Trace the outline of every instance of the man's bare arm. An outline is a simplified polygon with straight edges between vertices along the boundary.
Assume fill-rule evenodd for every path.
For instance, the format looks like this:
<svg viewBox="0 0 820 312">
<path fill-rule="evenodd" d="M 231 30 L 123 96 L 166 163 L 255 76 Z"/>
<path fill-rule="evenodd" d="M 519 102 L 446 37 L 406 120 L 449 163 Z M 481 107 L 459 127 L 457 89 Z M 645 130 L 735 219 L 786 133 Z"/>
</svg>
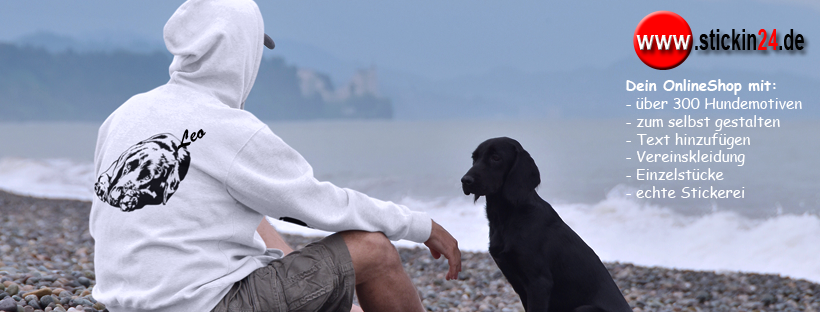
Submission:
<svg viewBox="0 0 820 312">
<path fill-rule="evenodd" d="M 281 236 L 273 227 L 266 218 L 263 218 L 258 227 L 257 231 L 260 235 L 265 243 L 267 248 L 273 248 L 278 249 L 283 251 L 285 255 L 293 251 L 293 248 L 287 244 Z"/>
</svg>

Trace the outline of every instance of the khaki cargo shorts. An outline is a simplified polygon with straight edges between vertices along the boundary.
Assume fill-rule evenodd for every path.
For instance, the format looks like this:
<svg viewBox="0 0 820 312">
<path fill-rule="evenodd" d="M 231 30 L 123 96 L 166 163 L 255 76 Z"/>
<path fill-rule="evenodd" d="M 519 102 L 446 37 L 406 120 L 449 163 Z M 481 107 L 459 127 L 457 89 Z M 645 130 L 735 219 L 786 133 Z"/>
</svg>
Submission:
<svg viewBox="0 0 820 312">
<path fill-rule="evenodd" d="M 280 259 L 272 261 L 269 265 L 258 269 L 242 280 L 238 281 L 212 311 L 217 312 L 263 312 L 272 311 L 276 312 L 297 311 L 350 311 L 354 294 L 355 278 L 351 257 L 342 236 L 337 233 L 310 244 L 304 248 L 293 252 Z"/>
</svg>

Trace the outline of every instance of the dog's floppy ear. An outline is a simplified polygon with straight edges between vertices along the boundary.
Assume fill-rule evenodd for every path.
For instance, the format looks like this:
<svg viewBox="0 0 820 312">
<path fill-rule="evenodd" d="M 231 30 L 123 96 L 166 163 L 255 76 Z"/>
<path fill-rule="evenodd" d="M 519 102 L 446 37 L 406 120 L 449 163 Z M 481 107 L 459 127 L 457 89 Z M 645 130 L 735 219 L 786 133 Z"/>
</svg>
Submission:
<svg viewBox="0 0 820 312">
<path fill-rule="evenodd" d="M 163 195 L 163 204 L 167 204 L 168 199 L 177 191 L 180 183 L 185 177 L 189 168 L 190 162 L 190 155 L 185 147 L 183 147 L 177 151 L 176 155 L 177 159 L 174 165 L 170 166 L 170 171 L 167 176 L 167 180 L 164 184 Z"/>
<path fill-rule="evenodd" d="M 177 150 L 176 155 L 178 164 L 177 168 L 179 175 L 179 181 L 183 180 L 186 176 L 190 165 L 191 159 L 190 154 L 187 149 L 184 147 Z"/>
<path fill-rule="evenodd" d="M 166 181 L 162 183 L 163 188 L 162 193 L 162 201 L 163 205 L 167 204 L 168 199 L 175 193 L 179 185 L 180 180 L 179 177 L 179 171 L 177 166 L 171 166 Z"/>
<path fill-rule="evenodd" d="M 525 199 L 540 183 L 540 173 L 534 161 L 528 152 L 516 141 L 512 140 L 516 152 L 516 156 L 513 164 L 506 177 L 503 188 L 504 196 L 509 200 L 516 201 Z"/>
</svg>

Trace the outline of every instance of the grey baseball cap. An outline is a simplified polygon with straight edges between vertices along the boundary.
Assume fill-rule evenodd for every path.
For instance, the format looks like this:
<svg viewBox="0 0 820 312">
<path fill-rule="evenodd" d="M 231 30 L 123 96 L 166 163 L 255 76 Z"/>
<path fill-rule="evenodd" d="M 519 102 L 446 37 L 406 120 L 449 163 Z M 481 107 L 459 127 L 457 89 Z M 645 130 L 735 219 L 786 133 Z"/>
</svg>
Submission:
<svg viewBox="0 0 820 312">
<path fill-rule="evenodd" d="M 274 49 L 275 45 L 274 41 L 266 34 L 264 34 L 264 46 L 271 50 Z"/>
</svg>

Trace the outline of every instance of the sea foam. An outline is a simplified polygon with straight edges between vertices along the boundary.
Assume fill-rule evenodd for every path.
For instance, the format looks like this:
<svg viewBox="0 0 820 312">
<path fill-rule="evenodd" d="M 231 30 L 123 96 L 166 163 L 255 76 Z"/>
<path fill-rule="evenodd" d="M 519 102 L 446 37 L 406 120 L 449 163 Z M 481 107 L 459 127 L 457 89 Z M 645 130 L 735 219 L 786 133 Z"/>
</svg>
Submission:
<svg viewBox="0 0 820 312">
<path fill-rule="evenodd" d="M 771 273 L 820 282 L 820 245 L 816 242 L 820 234 L 820 219 L 815 215 L 780 215 L 762 219 L 750 219 L 734 212 L 716 211 L 700 216 L 685 216 L 663 207 L 643 204 L 616 194 L 612 194 L 606 199 L 594 204 L 559 204 L 553 206 L 564 221 L 581 236 L 603 261 L 616 261 L 648 266 L 658 266 L 682 269 Z M 487 251 L 489 242 L 489 227 L 485 216 L 483 199 L 475 203 L 466 197 L 426 201 L 408 198 L 398 201 L 416 210 L 424 210 L 458 240 L 460 249 L 471 251 Z M 283 232 L 304 235 L 322 235 L 326 233 L 274 220 L 275 226 Z M 410 247 L 420 245 L 400 240 L 396 245 Z"/>
<path fill-rule="evenodd" d="M 37 197 L 60 199 L 72 199 L 90 201 L 94 195 L 93 185 L 95 180 L 93 163 L 87 162 L 80 162 L 64 159 L 53 159 L 39 160 L 10 157 L 0 158 L 0 189 L 13 193 Z"/>
<path fill-rule="evenodd" d="M 683 215 L 665 207 L 638 202 L 625 196 L 616 186 L 605 199 L 593 204 L 554 204 L 556 211 L 595 251 L 602 260 L 634 263 L 639 265 L 671 267 L 685 269 L 773 273 L 820 282 L 820 245 L 816 242 L 820 234 L 820 217 L 810 214 L 796 215 L 784 214 L 762 219 L 754 219 L 717 208 L 708 214 L 693 216 Z M 37 160 L 18 158 L 2 158 L 0 162 L 0 189 L 18 194 L 49 198 L 88 200 L 93 198 L 94 169 L 92 164 L 65 160 Z M 483 198 L 474 203 L 468 195 L 447 198 L 423 199 L 407 197 L 396 201 L 415 210 L 425 211 L 457 239 L 462 250 L 475 251 L 487 251 L 489 227 L 485 216 Z M 284 233 L 307 235 L 323 235 L 328 233 L 279 221 L 271 220 L 277 229 Z M 411 247 L 420 245 L 402 240 L 397 245 Z"/>
</svg>

